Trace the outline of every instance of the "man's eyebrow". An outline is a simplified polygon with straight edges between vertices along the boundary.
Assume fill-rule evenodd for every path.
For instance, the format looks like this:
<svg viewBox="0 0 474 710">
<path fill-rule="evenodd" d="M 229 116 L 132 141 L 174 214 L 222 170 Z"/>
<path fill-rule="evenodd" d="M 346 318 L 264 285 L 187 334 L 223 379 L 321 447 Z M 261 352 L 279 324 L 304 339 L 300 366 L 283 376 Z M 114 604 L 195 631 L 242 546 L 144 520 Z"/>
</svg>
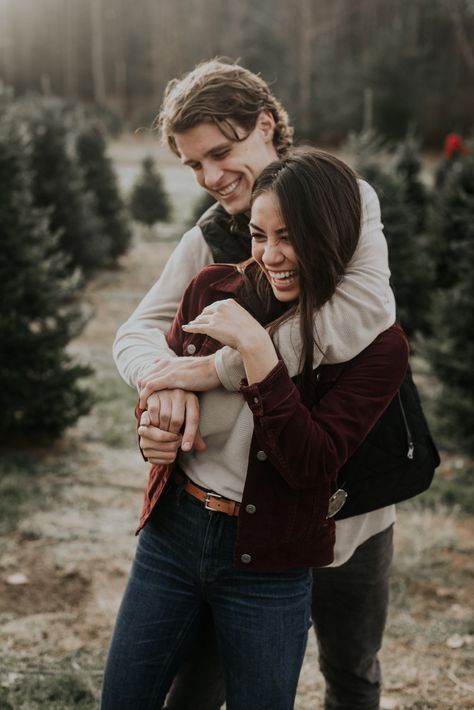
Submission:
<svg viewBox="0 0 474 710">
<path fill-rule="evenodd" d="M 213 154 L 228 148 L 230 143 L 227 141 L 225 143 L 219 144 L 210 148 L 209 150 L 205 152 L 204 157 L 207 157 Z M 187 165 L 199 162 L 201 161 L 194 159 L 190 158 L 184 161 L 183 160 L 183 165 Z"/>
</svg>

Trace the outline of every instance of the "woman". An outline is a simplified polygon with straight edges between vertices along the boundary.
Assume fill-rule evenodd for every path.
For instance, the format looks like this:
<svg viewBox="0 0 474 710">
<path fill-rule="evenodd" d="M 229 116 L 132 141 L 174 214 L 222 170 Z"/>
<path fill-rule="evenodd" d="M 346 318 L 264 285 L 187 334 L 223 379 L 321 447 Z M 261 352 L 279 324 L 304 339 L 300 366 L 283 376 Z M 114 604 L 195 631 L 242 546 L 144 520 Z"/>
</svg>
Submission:
<svg viewBox="0 0 474 710">
<path fill-rule="evenodd" d="M 334 527 L 330 502 L 337 490 L 337 473 L 368 433 L 397 392 L 407 367 L 408 347 L 402 330 L 396 325 L 380 335 L 370 346 L 348 363 L 313 368 L 313 312 L 330 299 L 358 243 L 361 209 L 357 179 L 347 166 L 325 153 L 311 150 L 268 165 L 255 183 L 251 210 L 252 262 L 244 268 L 218 264 L 203 269 L 188 287 L 167 340 L 177 354 L 209 354 L 226 344 L 240 351 L 247 375 L 238 394 L 219 389 L 203 394 L 201 402 L 201 430 L 207 445 L 204 451 L 176 454 L 181 438 L 163 431 L 160 444 L 151 443 L 145 426 L 139 428 L 143 453 L 153 464 L 139 527 L 140 535 L 135 561 L 116 625 L 104 680 L 103 709 L 161 708 L 170 683 L 196 637 L 204 612 L 212 610 L 225 677 L 228 710 L 292 709 L 306 643 L 310 612 L 310 567 L 329 564 L 333 559 Z M 301 359 L 301 375 L 293 383 L 270 338 L 279 322 L 298 314 L 304 352 L 294 354 Z"/>
</svg>

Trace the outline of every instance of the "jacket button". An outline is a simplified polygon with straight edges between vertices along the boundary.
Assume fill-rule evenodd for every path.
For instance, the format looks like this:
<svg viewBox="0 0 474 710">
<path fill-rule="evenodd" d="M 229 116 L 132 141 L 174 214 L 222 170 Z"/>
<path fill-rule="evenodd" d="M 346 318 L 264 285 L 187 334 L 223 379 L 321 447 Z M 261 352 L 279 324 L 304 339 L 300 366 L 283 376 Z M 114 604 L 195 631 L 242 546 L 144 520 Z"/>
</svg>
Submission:
<svg viewBox="0 0 474 710">
<path fill-rule="evenodd" d="M 250 563 L 252 559 L 250 555 L 246 553 L 241 555 L 241 561 L 245 564 L 246 564 Z"/>
<path fill-rule="evenodd" d="M 245 511 L 250 514 L 254 514 L 256 511 L 256 506 L 252 504 L 248 504 L 245 508 Z"/>
<path fill-rule="evenodd" d="M 262 462 L 268 459 L 267 455 L 264 450 L 259 450 L 256 455 L 257 459 Z"/>
<path fill-rule="evenodd" d="M 253 399 L 254 404 L 259 404 L 259 397 L 255 396 Z"/>
<path fill-rule="evenodd" d="M 196 352 L 196 346 L 192 343 L 191 343 L 187 346 L 186 350 L 189 355 L 194 355 Z"/>
</svg>

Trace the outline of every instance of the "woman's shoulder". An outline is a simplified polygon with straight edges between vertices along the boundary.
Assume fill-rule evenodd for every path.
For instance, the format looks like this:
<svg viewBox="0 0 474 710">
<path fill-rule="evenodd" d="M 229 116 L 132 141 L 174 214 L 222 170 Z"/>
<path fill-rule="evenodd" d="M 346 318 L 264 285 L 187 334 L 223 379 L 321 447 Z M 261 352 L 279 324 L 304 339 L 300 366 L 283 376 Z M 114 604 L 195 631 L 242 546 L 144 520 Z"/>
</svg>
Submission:
<svg viewBox="0 0 474 710">
<path fill-rule="evenodd" d="M 194 288 L 218 288 L 223 287 L 227 290 L 232 289 L 233 283 L 238 284 L 242 281 L 242 276 L 237 264 L 209 264 L 208 266 L 204 266 L 195 276 L 190 285 Z"/>
<path fill-rule="evenodd" d="M 408 339 L 401 325 L 396 321 L 391 327 L 379 334 L 371 345 L 379 348 L 383 347 L 391 349 L 397 349 L 408 354 L 409 348 Z"/>
</svg>

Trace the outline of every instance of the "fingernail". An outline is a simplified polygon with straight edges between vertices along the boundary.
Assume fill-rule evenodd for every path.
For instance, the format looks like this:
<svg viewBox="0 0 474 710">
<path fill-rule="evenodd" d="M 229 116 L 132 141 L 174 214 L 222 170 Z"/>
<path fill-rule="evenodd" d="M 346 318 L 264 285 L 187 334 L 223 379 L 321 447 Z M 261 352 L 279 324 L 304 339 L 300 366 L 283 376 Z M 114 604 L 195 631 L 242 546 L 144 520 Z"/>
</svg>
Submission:
<svg viewBox="0 0 474 710">
<path fill-rule="evenodd" d="M 191 443 L 187 442 L 186 442 L 184 443 L 183 443 L 181 448 L 182 448 L 183 451 L 189 451 L 191 448 Z"/>
</svg>

